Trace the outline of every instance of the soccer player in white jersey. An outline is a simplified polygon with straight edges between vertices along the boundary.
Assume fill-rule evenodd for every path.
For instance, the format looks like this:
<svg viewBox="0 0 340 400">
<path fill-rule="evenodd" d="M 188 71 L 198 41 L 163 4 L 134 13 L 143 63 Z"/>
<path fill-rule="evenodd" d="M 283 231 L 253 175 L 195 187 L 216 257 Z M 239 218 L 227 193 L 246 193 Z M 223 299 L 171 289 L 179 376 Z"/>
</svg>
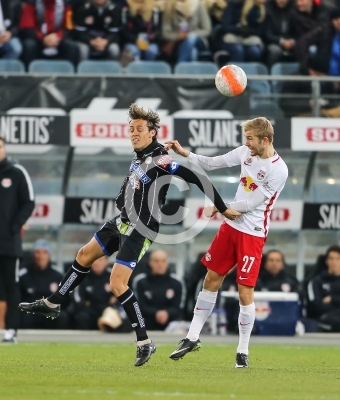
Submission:
<svg viewBox="0 0 340 400">
<path fill-rule="evenodd" d="M 201 166 L 204 170 L 210 170 L 241 165 L 240 182 L 233 202 L 226 205 L 242 213 L 242 216 L 233 221 L 225 219 L 201 262 L 208 268 L 203 287 L 198 296 L 194 311 L 194 315 L 186 338 L 180 341 L 179 346 L 169 357 L 174 360 L 178 360 L 191 351 L 198 350 L 201 346 L 199 336 L 204 324 L 214 308 L 218 292 L 227 273 L 236 265 L 240 307 L 238 322 L 239 328 L 239 341 L 236 357 L 235 368 L 245 368 L 249 366 L 248 349 L 250 337 L 255 318 L 254 289 L 258 277 L 264 244 L 268 233 L 271 211 L 280 193 L 284 187 L 288 174 L 288 170 L 285 163 L 275 150 L 273 146 L 274 129 L 270 121 L 263 117 L 245 121 L 241 124 L 246 141 L 244 146 L 239 147 L 225 154 L 214 157 L 208 157 L 192 153 L 182 148 L 178 141 L 173 140 L 167 143 L 166 150 L 172 148 L 176 153 L 188 158 L 191 163 Z M 212 216 L 218 211 L 214 208 L 204 210 L 207 216 Z"/>
</svg>

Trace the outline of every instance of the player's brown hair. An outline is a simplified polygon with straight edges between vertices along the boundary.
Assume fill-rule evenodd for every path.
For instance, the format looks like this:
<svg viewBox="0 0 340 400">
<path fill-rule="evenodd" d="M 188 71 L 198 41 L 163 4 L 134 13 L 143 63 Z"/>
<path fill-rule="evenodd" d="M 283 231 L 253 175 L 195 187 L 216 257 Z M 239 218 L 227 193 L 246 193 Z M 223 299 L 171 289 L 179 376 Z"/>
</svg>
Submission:
<svg viewBox="0 0 340 400">
<path fill-rule="evenodd" d="M 243 132 L 254 131 L 256 136 L 261 140 L 265 137 L 267 137 L 269 141 L 269 143 L 273 143 L 274 130 L 272 125 L 271 123 L 267 118 L 263 117 L 258 117 L 253 119 L 247 120 L 241 123 L 242 129 L 243 127 Z"/>
<path fill-rule="evenodd" d="M 157 135 L 160 128 L 160 118 L 157 112 L 153 111 L 150 108 L 147 112 L 141 107 L 139 107 L 136 103 L 132 103 L 134 104 L 131 104 L 129 109 L 128 114 L 130 121 L 139 119 L 147 121 L 147 124 L 149 131 L 153 130 L 155 131 L 155 135 L 153 136 L 153 140 L 155 140 Z"/>
<path fill-rule="evenodd" d="M 6 139 L 4 137 L 0 136 L 0 141 L 2 141 L 5 146 L 6 144 Z"/>
</svg>

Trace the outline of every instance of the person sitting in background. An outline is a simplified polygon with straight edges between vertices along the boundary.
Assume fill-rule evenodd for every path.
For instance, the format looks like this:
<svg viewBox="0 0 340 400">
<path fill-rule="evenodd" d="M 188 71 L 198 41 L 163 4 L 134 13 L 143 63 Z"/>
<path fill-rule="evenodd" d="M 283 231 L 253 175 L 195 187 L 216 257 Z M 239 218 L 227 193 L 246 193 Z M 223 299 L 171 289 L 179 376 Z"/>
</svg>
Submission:
<svg viewBox="0 0 340 400">
<path fill-rule="evenodd" d="M 296 43 L 295 49 L 296 57 L 299 62 L 299 70 L 295 73 L 310 76 L 340 76 L 340 8 L 336 8 L 330 11 L 331 21 L 322 24 L 300 38 Z M 321 92 L 323 97 L 318 99 L 322 108 L 321 112 L 323 116 L 336 117 L 340 117 L 340 108 L 336 107 L 338 103 L 334 95 L 339 95 L 340 89 L 338 82 L 320 82 Z M 285 97 L 280 100 L 281 108 L 286 111 L 286 116 L 294 116 L 296 115 L 310 113 L 313 104 L 309 97 L 301 98 L 297 103 L 296 99 Z M 285 81 L 282 86 L 283 93 L 288 93 L 311 94 L 311 86 L 310 82 L 304 81 Z"/>
<path fill-rule="evenodd" d="M 211 19 L 212 25 L 215 26 L 219 24 L 221 24 L 224 11 L 227 6 L 227 1 L 225 0 L 202 0 L 205 5 L 207 9 Z"/>
<path fill-rule="evenodd" d="M 18 59 L 22 52 L 22 45 L 18 37 L 19 29 L 18 29 L 21 16 L 22 8 L 20 0 L 1 0 L 0 5 L 0 59 Z"/>
<path fill-rule="evenodd" d="M 222 30 L 224 34 L 221 49 L 227 51 L 230 55 L 230 61 L 237 62 L 249 61 L 256 62 L 262 60 L 264 49 L 263 40 L 265 29 L 265 23 L 266 15 L 265 0 L 246 0 L 244 3 L 240 0 L 233 0 L 228 3 L 227 9 L 225 9 L 222 21 Z"/>
<path fill-rule="evenodd" d="M 296 39 L 298 39 L 305 34 L 309 32 L 321 24 L 326 23 L 329 19 L 329 9 L 319 2 L 313 2 L 313 0 L 295 0 L 295 4 L 291 12 L 290 16 L 294 31 L 296 35 Z"/>
<path fill-rule="evenodd" d="M 166 3 L 163 17 L 162 34 L 163 43 L 162 48 L 162 52 L 165 58 L 175 58 L 174 62 L 182 62 L 195 61 L 198 59 L 199 53 L 207 49 L 208 45 L 208 37 L 211 32 L 211 21 L 206 8 L 200 0 L 168 0 Z"/>
<path fill-rule="evenodd" d="M 323 271 L 309 282 L 307 290 L 309 317 L 318 319 L 320 329 L 325 332 L 340 332 L 340 246 L 335 245 L 328 248 L 325 261 L 327 267 L 327 271 Z"/>
<path fill-rule="evenodd" d="M 155 6 L 155 0 L 127 0 L 128 5 L 129 6 L 123 9 L 122 18 L 122 38 L 124 51 L 122 55 L 121 62 L 123 66 L 129 62 L 135 60 L 155 60 L 159 54 L 159 47 L 161 24 L 161 13 Z"/>
<path fill-rule="evenodd" d="M 117 299 L 111 292 L 109 283 L 110 279 L 110 271 L 108 268 L 108 256 L 103 256 L 94 262 L 90 271 L 81 285 L 75 289 L 75 325 L 76 329 L 85 330 L 95 330 L 99 327 L 101 331 L 120 332 L 128 332 L 132 331 L 131 325 L 127 319 L 125 313 L 121 308 Z"/>
<path fill-rule="evenodd" d="M 299 284 L 296 278 L 288 273 L 285 269 L 285 261 L 282 252 L 275 250 L 270 250 L 264 257 L 263 268 L 260 273 L 258 283 L 255 290 L 268 291 L 295 292 L 299 292 Z"/>
<path fill-rule="evenodd" d="M 330 11 L 330 21 L 320 25 L 299 39 L 296 46 L 296 52 L 300 66 L 301 73 L 316 76 L 321 75 L 340 76 L 340 7 Z M 308 68 L 308 64 L 312 58 L 319 62 L 320 66 L 318 69 L 312 69 Z"/>
<path fill-rule="evenodd" d="M 58 287 L 59 283 L 63 276 L 53 268 L 51 262 L 51 245 L 46 239 L 38 239 L 33 246 L 33 261 L 28 267 L 20 270 L 20 286 L 22 301 L 27 302 L 32 302 L 37 297 L 47 297 L 55 291 Z M 29 315 L 25 313 L 21 313 L 21 322 L 20 327 L 23 329 L 69 329 L 69 318 L 67 310 L 62 310 L 59 318 L 52 321 L 41 315 Z"/>
<path fill-rule="evenodd" d="M 182 281 L 177 277 L 169 272 L 169 265 L 166 252 L 161 250 L 156 250 L 151 253 L 149 262 L 150 272 L 146 274 L 141 274 L 136 277 L 133 282 L 134 290 L 138 299 L 141 311 L 144 317 L 145 323 L 149 330 L 164 330 L 169 323 L 173 321 L 181 320 L 186 290 Z"/>
<path fill-rule="evenodd" d="M 33 61 L 40 58 L 53 59 L 57 58 L 70 61 L 76 66 L 79 59 L 79 51 L 77 45 L 71 40 L 67 38 L 72 28 L 72 8 L 63 0 L 31 0 L 28 2 L 24 3 L 22 16 L 20 23 L 20 33 L 23 43 L 23 49 L 22 58 L 27 67 Z"/>
<path fill-rule="evenodd" d="M 294 49 L 295 43 L 295 34 L 293 24 L 292 24 L 290 15 L 293 5 L 292 0 L 271 0 L 266 5 L 267 9 L 266 14 L 267 14 L 265 32 L 265 38 L 267 46 L 267 64 L 270 68 L 275 62 L 290 61 L 294 61 L 295 59 Z"/>
<path fill-rule="evenodd" d="M 121 28 L 121 15 L 122 11 L 120 7 L 113 4 L 108 0 L 92 0 L 82 4 L 74 9 L 73 18 L 74 16 L 74 37 L 80 49 L 80 59 L 83 60 L 90 58 L 97 59 L 111 59 L 115 60 L 119 58 L 120 50 L 120 37 L 119 33 Z"/>
</svg>

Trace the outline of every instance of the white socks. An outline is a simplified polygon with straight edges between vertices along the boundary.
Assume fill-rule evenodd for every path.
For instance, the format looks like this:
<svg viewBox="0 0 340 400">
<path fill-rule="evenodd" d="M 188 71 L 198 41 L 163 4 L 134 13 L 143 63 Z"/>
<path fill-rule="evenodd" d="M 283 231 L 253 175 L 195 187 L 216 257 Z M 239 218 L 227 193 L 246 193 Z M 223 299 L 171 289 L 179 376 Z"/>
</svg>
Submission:
<svg viewBox="0 0 340 400">
<path fill-rule="evenodd" d="M 254 302 L 247 306 L 240 305 L 240 311 L 238 320 L 239 332 L 239 344 L 237 348 L 237 353 L 243 353 L 247 355 L 250 353 L 248 349 L 251 332 L 254 324 L 255 318 L 255 304 Z"/>
<path fill-rule="evenodd" d="M 191 323 L 189 331 L 186 337 L 187 338 L 192 341 L 198 340 L 201 331 L 207 319 L 211 313 L 213 309 L 216 302 L 217 294 L 219 292 L 213 292 L 203 289 L 199 294 L 196 303 L 194 311 L 194 315 Z"/>
</svg>

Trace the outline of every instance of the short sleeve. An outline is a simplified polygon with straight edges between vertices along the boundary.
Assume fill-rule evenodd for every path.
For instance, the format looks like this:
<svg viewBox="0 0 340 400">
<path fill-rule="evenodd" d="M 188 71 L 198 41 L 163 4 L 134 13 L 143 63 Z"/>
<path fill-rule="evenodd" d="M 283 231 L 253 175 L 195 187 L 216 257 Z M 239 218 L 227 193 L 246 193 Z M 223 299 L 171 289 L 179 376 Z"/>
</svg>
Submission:
<svg viewBox="0 0 340 400">
<path fill-rule="evenodd" d="M 178 161 L 174 160 L 170 155 L 166 154 L 163 154 L 158 157 L 157 157 L 155 162 L 156 166 L 164 172 L 165 171 L 170 174 L 173 175 L 181 165 Z"/>
<path fill-rule="evenodd" d="M 269 198 L 275 195 L 275 193 L 280 193 L 283 189 L 288 176 L 288 170 L 285 164 L 282 168 L 278 169 L 272 170 L 268 175 L 258 186 L 262 193 Z"/>
</svg>

